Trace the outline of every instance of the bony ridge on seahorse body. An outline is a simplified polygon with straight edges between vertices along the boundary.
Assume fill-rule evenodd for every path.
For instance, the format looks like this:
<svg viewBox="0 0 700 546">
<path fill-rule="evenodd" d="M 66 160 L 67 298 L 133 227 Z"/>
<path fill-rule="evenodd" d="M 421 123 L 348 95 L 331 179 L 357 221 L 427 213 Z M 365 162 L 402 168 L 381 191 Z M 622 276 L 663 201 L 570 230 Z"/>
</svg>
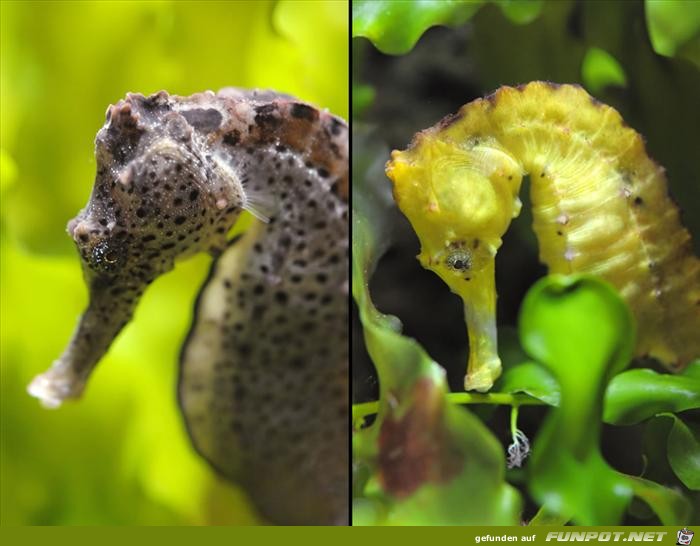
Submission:
<svg viewBox="0 0 700 546">
<path fill-rule="evenodd" d="M 436 125 L 417 134 L 407 151 L 393 151 L 386 173 L 393 182 L 395 200 L 412 225 L 421 242 L 420 264 L 436 273 L 463 299 L 470 346 L 465 389 L 487 391 L 501 372 L 496 336 L 494 262 L 501 238 L 522 207 L 518 195 L 523 176 L 529 173 L 535 234 L 538 238 L 540 257 L 552 273 L 588 272 L 602 276 L 616 287 L 632 309 L 638 324 L 637 355 L 652 355 L 673 370 L 679 370 L 700 354 L 700 261 L 693 254 L 689 232 L 680 223 L 678 210 L 668 195 L 664 171 L 646 155 L 641 135 L 626 126 L 618 112 L 594 99 L 579 86 L 534 82 L 514 88 L 502 87 L 491 96 L 471 102 Z"/>
<path fill-rule="evenodd" d="M 48 371 L 34 379 L 28 391 L 50 407 L 81 395 L 88 377 L 132 314 L 147 285 L 174 266 L 174 260 L 207 250 L 216 256 L 212 271 L 199 296 L 193 325 L 181 353 L 178 395 L 188 431 L 197 450 L 223 475 L 243 485 L 265 518 L 277 524 L 337 524 L 348 523 L 348 457 L 346 440 L 349 402 L 347 341 L 348 157 L 347 126 L 342 120 L 293 98 L 272 92 L 229 89 L 180 97 L 161 92 L 148 97 L 133 93 L 108 109 L 106 123 L 96 136 L 97 174 L 89 203 L 67 227 L 80 253 L 90 301 L 65 352 Z M 226 235 L 244 209 L 261 218 L 232 245 Z"/>
</svg>

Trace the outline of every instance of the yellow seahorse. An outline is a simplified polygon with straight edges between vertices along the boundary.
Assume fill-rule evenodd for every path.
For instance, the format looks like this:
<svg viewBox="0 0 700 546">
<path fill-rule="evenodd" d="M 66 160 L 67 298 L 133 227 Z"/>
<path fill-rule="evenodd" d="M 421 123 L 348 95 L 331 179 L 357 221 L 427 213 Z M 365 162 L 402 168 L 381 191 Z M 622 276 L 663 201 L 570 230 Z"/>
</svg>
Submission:
<svg viewBox="0 0 700 546">
<path fill-rule="evenodd" d="M 468 390 L 488 391 L 502 371 L 496 341 L 494 261 L 503 234 L 522 207 L 518 195 L 523 176 L 530 174 L 533 226 L 539 242 L 540 259 L 552 273 L 590 272 L 612 282 L 630 306 L 638 323 L 637 355 L 651 355 L 673 370 L 679 370 L 700 354 L 700 260 L 693 255 L 689 232 L 680 223 L 678 209 L 669 197 L 663 168 L 647 157 L 641 135 L 625 125 L 618 111 L 593 99 L 580 86 L 535 82 L 517 87 L 502 87 L 488 98 L 475 100 L 430 128 L 417 134 L 407 151 L 394 151 L 386 173 L 393 182 L 395 200 L 414 228 L 421 242 L 420 263 L 440 276 L 463 300 L 471 350 L 464 387 Z"/>
</svg>

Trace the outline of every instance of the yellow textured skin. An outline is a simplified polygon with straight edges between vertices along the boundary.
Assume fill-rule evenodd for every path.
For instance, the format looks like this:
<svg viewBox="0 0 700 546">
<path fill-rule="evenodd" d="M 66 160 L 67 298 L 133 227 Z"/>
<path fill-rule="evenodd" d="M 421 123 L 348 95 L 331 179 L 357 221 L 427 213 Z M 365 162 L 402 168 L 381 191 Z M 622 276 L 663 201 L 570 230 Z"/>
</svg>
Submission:
<svg viewBox="0 0 700 546">
<path fill-rule="evenodd" d="M 678 210 L 668 195 L 664 170 L 647 156 L 641 135 L 626 126 L 616 110 L 595 100 L 579 86 L 534 82 L 517 88 L 503 87 L 492 95 L 463 106 L 457 114 L 416 135 L 408 150 L 393 152 L 386 173 L 393 182 L 395 200 L 412 225 L 421 242 L 420 264 L 438 274 L 463 300 L 470 344 L 470 352 L 465 389 L 487 391 L 502 371 L 496 342 L 494 259 L 503 235 L 521 207 L 518 195 L 523 176 L 530 174 L 533 220 L 541 259 L 552 273 L 586 272 L 599 275 L 614 285 L 629 304 L 638 322 L 637 355 L 652 355 L 672 370 L 682 370 L 691 359 L 700 356 L 700 261 L 693 255 L 689 233 L 681 226 Z"/>
</svg>

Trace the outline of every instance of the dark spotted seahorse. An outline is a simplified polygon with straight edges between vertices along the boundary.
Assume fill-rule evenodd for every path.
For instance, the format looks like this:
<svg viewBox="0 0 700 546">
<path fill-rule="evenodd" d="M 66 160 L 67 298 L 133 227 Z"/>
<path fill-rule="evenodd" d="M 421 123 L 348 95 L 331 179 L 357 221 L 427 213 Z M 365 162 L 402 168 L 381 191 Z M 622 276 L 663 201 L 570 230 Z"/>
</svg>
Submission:
<svg viewBox="0 0 700 546">
<path fill-rule="evenodd" d="M 175 260 L 206 250 L 217 257 L 196 305 L 194 322 L 181 353 L 179 399 L 189 433 L 197 450 L 223 475 L 243 485 L 266 519 L 281 524 L 345 524 L 348 517 L 348 179 L 348 132 L 344 121 L 290 97 L 270 92 L 229 89 L 180 97 L 161 92 L 148 97 L 133 93 L 107 110 L 107 121 L 96 137 L 97 174 L 89 203 L 67 226 L 80 254 L 90 301 L 65 352 L 47 372 L 34 379 L 28 391 L 51 407 L 80 396 L 90 373 L 129 319 L 148 284 L 173 267 Z M 227 243 L 227 234 L 243 209 L 253 212 L 260 219 L 234 243 Z"/>
<path fill-rule="evenodd" d="M 438 274 L 463 300 L 471 350 L 464 388 L 487 391 L 501 372 L 496 340 L 494 262 L 501 238 L 522 206 L 518 195 L 523 176 L 529 173 L 534 228 L 539 244 L 540 259 L 552 273 L 587 272 L 601 276 L 616 287 L 632 309 L 638 323 L 637 355 L 652 355 L 673 370 L 679 370 L 700 354 L 700 263 L 693 254 L 689 232 L 680 223 L 678 210 L 668 195 L 664 170 L 648 157 L 640 134 L 626 126 L 616 110 L 593 99 L 580 86 L 533 82 L 516 88 L 502 87 L 492 95 L 465 105 L 457 114 L 416 135 L 407 151 L 394 151 L 386 172 L 393 182 L 395 200 L 412 225 L 421 242 L 420 264 Z"/>
</svg>

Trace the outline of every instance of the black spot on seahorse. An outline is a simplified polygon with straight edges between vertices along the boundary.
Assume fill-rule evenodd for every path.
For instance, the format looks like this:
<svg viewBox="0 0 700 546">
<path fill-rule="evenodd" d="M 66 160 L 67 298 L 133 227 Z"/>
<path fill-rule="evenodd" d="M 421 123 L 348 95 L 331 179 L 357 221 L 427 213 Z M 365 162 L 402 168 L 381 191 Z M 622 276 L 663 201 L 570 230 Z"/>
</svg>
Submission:
<svg viewBox="0 0 700 546">
<path fill-rule="evenodd" d="M 300 119 L 304 119 L 312 122 L 318 119 L 319 114 L 317 110 L 305 104 L 300 103 L 296 103 L 292 105 L 291 111 L 291 115 L 296 118 Z"/>
<path fill-rule="evenodd" d="M 228 145 L 232 146 L 236 146 L 240 142 L 241 138 L 241 134 L 239 130 L 235 129 L 230 132 L 226 133 L 223 138 L 223 142 Z"/>
<path fill-rule="evenodd" d="M 207 109 L 194 109 L 182 111 L 182 114 L 190 125 L 201 132 L 206 133 L 214 131 L 220 127 L 222 120 L 222 114 L 217 110 L 213 108 L 209 108 Z"/>
<path fill-rule="evenodd" d="M 278 111 L 278 106 L 273 103 L 271 104 L 264 104 L 255 108 L 256 114 L 254 122 L 264 130 L 274 129 L 281 125 L 282 121 L 279 117 L 274 114 Z"/>
<path fill-rule="evenodd" d="M 332 135 L 336 136 L 338 135 L 343 131 L 344 125 L 341 121 L 335 118 L 331 118 L 330 124 L 331 130 Z"/>
</svg>

